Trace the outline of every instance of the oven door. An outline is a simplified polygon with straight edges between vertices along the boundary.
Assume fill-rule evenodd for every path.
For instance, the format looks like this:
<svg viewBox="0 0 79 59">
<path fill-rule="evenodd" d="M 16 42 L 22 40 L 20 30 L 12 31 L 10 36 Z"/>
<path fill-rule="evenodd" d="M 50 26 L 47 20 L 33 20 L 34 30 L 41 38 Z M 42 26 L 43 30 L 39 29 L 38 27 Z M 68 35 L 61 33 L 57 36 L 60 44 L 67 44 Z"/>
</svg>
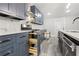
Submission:
<svg viewBox="0 0 79 59">
<path fill-rule="evenodd" d="M 76 45 L 66 37 L 64 35 L 63 37 L 63 55 L 66 56 L 75 56 L 76 54 Z"/>
</svg>

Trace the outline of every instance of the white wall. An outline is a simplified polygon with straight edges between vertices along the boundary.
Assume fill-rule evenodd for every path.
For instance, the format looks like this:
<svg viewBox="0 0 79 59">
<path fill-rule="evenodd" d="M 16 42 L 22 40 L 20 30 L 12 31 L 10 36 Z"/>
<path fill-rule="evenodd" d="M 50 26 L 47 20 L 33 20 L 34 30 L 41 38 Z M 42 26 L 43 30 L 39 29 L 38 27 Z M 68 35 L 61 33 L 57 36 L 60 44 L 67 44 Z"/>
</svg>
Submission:
<svg viewBox="0 0 79 59">
<path fill-rule="evenodd" d="M 63 27 L 64 22 L 64 18 L 63 17 L 61 18 L 55 18 L 49 19 L 45 19 L 45 24 L 44 25 L 46 29 L 54 35 L 56 34 L 58 29 L 62 29 Z"/>
</svg>

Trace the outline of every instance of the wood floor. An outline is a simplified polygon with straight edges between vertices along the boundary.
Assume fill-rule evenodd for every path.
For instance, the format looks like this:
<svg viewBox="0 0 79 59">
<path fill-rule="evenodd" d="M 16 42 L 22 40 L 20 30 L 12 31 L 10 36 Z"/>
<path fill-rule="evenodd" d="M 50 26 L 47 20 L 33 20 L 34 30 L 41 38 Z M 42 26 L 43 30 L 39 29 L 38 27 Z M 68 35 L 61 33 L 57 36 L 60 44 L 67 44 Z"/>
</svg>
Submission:
<svg viewBox="0 0 79 59">
<path fill-rule="evenodd" d="M 56 37 L 52 37 L 48 40 L 45 40 L 41 45 L 41 51 L 40 56 L 61 56 L 61 54 L 59 50 L 58 43 L 58 39 Z"/>
</svg>

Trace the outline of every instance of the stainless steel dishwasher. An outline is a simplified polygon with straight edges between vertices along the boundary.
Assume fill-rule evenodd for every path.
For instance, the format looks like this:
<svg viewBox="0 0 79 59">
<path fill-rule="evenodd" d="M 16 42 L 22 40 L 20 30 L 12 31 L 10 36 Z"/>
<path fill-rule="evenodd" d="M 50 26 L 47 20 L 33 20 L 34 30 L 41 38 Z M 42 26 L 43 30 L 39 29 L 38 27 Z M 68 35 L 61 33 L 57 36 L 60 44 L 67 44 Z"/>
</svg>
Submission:
<svg viewBox="0 0 79 59">
<path fill-rule="evenodd" d="M 75 56 L 76 54 L 76 44 L 74 44 L 71 40 L 70 42 L 70 38 L 69 40 L 66 36 L 63 36 L 63 55 L 66 56 Z"/>
</svg>

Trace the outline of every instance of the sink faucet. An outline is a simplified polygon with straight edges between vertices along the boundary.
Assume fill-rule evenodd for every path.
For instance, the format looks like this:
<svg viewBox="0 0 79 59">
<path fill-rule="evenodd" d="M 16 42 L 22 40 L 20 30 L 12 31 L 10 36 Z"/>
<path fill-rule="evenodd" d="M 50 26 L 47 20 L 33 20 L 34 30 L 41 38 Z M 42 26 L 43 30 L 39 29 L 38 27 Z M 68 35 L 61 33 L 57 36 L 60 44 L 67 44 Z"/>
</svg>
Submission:
<svg viewBox="0 0 79 59">
<path fill-rule="evenodd" d="M 76 17 L 73 21 L 73 25 L 74 23 L 78 18 L 79 20 L 79 17 Z"/>
</svg>

